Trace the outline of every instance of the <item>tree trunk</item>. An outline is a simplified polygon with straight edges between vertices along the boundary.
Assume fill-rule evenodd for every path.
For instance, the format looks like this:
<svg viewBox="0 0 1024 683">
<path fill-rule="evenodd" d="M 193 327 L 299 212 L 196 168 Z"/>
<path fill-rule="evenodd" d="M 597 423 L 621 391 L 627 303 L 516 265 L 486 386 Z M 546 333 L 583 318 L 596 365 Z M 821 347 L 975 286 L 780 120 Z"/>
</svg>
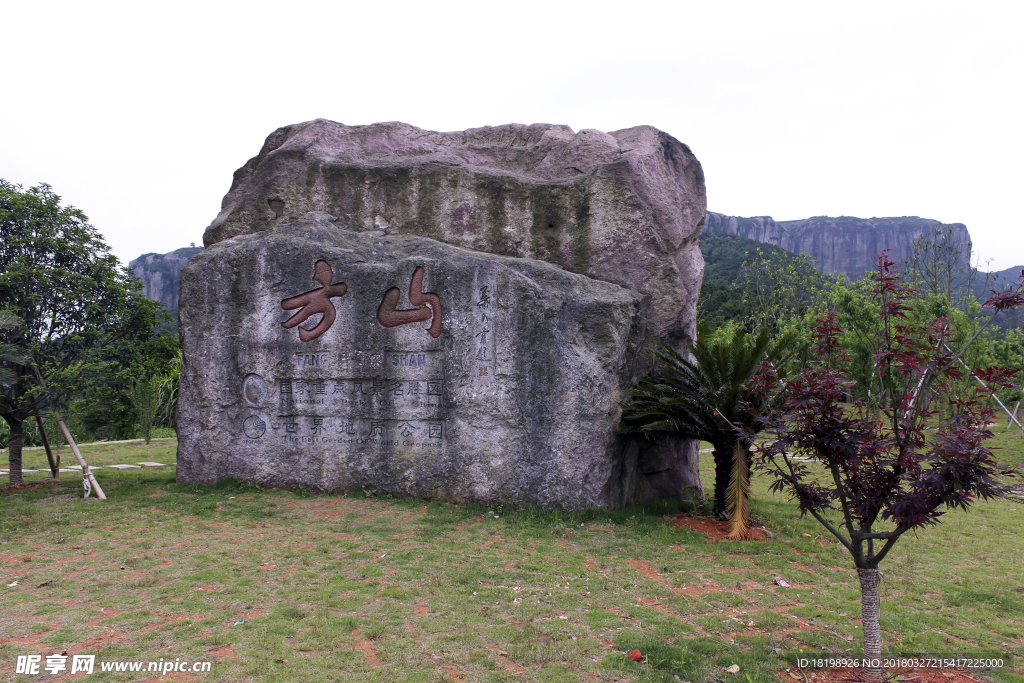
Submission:
<svg viewBox="0 0 1024 683">
<path fill-rule="evenodd" d="M 881 642 L 879 621 L 880 609 L 879 593 L 878 589 L 880 572 L 877 568 L 857 568 L 861 587 L 863 654 L 866 663 L 864 667 L 867 683 L 879 683 L 882 679 L 883 671 L 880 665 L 881 661 Z"/>
<path fill-rule="evenodd" d="M 714 445 L 713 456 L 715 467 L 714 514 L 718 519 L 725 519 L 727 514 L 727 490 L 729 486 L 732 472 L 735 444 Z"/>
<path fill-rule="evenodd" d="M 22 421 L 18 420 L 13 420 L 9 423 L 10 427 L 10 435 L 8 447 L 9 451 L 9 481 L 10 485 L 19 485 L 23 484 L 22 466 L 22 450 L 23 436 Z"/>
</svg>

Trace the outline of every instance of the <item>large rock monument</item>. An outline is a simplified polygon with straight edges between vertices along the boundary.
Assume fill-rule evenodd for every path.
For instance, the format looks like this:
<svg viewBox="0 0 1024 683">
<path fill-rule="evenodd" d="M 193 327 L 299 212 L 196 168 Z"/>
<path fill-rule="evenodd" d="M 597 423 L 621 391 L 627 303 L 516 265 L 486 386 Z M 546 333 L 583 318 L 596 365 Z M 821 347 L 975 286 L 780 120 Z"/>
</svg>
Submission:
<svg viewBox="0 0 1024 683">
<path fill-rule="evenodd" d="M 397 495 L 573 509 L 680 495 L 699 484 L 693 446 L 653 445 L 616 434 L 625 393 L 649 366 L 649 349 L 659 339 L 677 346 L 691 338 L 703 266 L 698 241 L 706 209 L 703 170 L 687 146 L 649 126 L 608 133 L 548 125 L 512 125 L 441 134 L 398 123 L 352 126 L 319 120 L 280 129 L 270 135 L 259 154 L 238 170 L 221 212 L 205 233 L 206 247 L 182 271 L 179 320 L 184 354 L 178 417 L 178 480 L 193 483 L 231 476 L 261 484 L 327 491 L 370 489 Z"/>
</svg>

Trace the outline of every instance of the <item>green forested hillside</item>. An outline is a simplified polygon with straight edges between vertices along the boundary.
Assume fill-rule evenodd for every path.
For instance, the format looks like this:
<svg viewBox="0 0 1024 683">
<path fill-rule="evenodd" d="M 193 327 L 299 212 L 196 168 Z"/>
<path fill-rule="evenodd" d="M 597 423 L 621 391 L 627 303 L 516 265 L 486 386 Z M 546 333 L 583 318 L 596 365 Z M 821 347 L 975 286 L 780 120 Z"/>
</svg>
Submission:
<svg viewBox="0 0 1024 683">
<path fill-rule="evenodd" d="M 760 251 L 762 260 L 770 260 L 786 266 L 795 266 L 802 263 L 801 257 L 793 255 L 779 247 L 736 236 L 711 233 L 705 233 L 701 239 L 701 249 L 705 262 L 705 273 L 698 305 L 698 321 L 715 329 L 731 321 L 748 321 L 754 319 L 762 306 L 756 295 L 756 275 L 751 267 Z"/>
</svg>

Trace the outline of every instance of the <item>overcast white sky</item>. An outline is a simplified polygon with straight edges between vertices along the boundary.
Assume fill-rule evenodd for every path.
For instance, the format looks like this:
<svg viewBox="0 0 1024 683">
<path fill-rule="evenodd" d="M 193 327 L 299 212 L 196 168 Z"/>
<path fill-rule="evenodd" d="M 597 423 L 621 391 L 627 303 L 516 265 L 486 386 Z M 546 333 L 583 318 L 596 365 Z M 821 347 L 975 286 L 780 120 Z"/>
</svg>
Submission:
<svg viewBox="0 0 1024 683">
<path fill-rule="evenodd" d="M 85 211 L 122 261 L 199 242 L 230 185 L 233 171 L 258 152 L 265 137 L 279 126 L 322 117 L 351 125 L 396 119 L 441 132 L 485 125 L 544 122 L 607 130 L 650 123 L 691 146 L 705 169 L 709 209 L 735 215 L 769 215 L 783 221 L 816 215 L 917 216 L 967 224 L 981 259 L 997 270 L 1024 263 L 1020 200 L 1024 179 L 1022 3 L 906 2 L 616 2 L 297 2 L 32 2 L 0 0 L 5 87 L 0 92 L 0 177 L 28 186 L 45 180 L 67 201 Z"/>
</svg>

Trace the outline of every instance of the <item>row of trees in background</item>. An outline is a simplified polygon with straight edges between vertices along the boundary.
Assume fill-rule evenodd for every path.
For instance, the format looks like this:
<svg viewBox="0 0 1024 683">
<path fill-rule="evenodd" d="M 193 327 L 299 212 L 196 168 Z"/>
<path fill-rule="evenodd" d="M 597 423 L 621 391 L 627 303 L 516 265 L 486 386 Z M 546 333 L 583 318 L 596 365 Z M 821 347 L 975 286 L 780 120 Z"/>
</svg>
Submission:
<svg viewBox="0 0 1024 683">
<path fill-rule="evenodd" d="M 853 282 L 819 273 L 808 258 L 737 237 L 710 234 L 701 239 L 706 261 L 705 281 L 698 305 L 698 320 L 716 338 L 730 338 L 738 328 L 755 335 L 766 330 L 776 337 L 793 333 L 800 339 L 809 340 L 818 315 L 833 310 L 844 330 L 842 343 L 847 352 L 846 368 L 854 381 L 853 398 L 868 401 L 878 387 L 873 374 L 872 354 L 877 350 L 880 304 L 874 294 L 875 276 L 872 272 Z M 1010 287 L 1018 274 L 1000 279 L 969 266 L 970 245 L 953 242 L 949 231 L 938 229 L 915 240 L 912 256 L 905 262 L 893 265 L 903 284 L 912 291 L 906 314 L 913 322 L 923 323 L 942 318 L 949 322 L 952 345 L 963 343 L 988 325 L 962 360 L 971 368 L 997 365 L 1024 373 L 1024 319 L 1017 309 L 994 311 L 981 305 L 995 292 Z M 1024 397 L 1020 384 L 999 391 L 999 398 L 1012 407 Z M 972 389 L 974 381 L 967 376 L 950 389 L 955 395 Z M 809 346 L 804 345 L 794 358 L 799 367 L 807 362 Z"/>
<path fill-rule="evenodd" d="M 53 400 L 78 440 L 149 437 L 149 426 L 139 430 L 140 408 L 145 410 L 142 423 L 172 426 L 180 352 L 176 337 L 160 333 L 159 326 L 166 316 L 160 305 L 143 297 L 133 273 L 120 265 L 82 211 L 61 204 L 59 196 L 46 184 L 26 189 L 0 179 L 0 309 L 3 313 L 0 338 L 0 444 L 8 446 L 12 485 L 21 482 L 21 446 L 40 443 L 35 417 L 38 412 L 45 422 Z M 32 363 L 37 365 L 47 380 L 50 395 L 45 398 L 33 376 Z"/>
</svg>

